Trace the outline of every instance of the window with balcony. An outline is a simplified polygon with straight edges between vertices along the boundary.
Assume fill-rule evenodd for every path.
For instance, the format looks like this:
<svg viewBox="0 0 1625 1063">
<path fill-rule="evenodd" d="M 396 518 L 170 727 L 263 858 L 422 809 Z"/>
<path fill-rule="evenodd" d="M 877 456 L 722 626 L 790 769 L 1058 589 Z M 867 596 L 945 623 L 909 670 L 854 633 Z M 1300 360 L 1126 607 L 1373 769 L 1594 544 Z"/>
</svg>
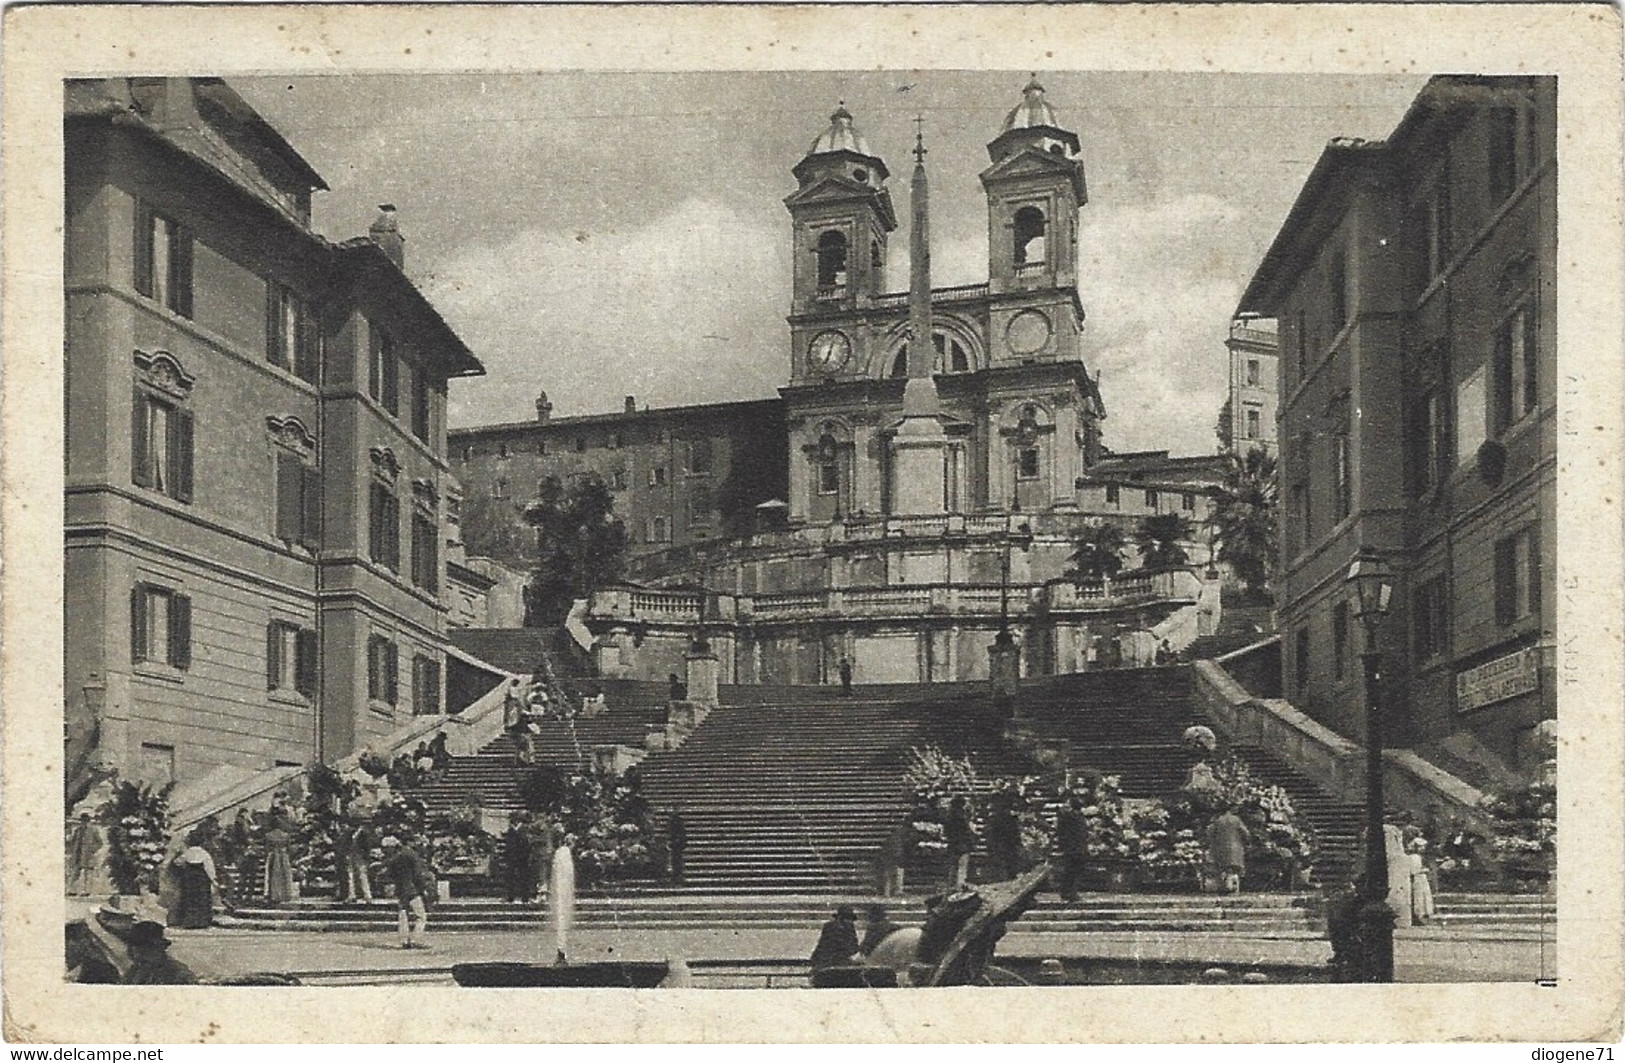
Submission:
<svg viewBox="0 0 1625 1063">
<path fill-rule="evenodd" d="M 131 592 L 131 659 L 133 664 L 156 663 L 181 671 L 189 670 L 191 662 L 191 598 L 169 587 L 140 581 Z"/>
<path fill-rule="evenodd" d="M 835 230 L 827 230 L 819 236 L 816 247 L 817 265 L 817 284 L 820 291 L 834 291 L 845 287 L 847 276 L 848 242 L 844 234 Z"/>
</svg>

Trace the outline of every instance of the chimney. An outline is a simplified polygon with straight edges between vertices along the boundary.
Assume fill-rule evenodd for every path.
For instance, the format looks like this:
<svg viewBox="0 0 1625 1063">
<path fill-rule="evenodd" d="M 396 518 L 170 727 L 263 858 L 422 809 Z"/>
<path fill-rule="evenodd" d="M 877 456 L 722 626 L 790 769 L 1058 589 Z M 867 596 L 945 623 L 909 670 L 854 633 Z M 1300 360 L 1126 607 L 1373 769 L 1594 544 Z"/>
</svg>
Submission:
<svg viewBox="0 0 1625 1063">
<path fill-rule="evenodd" d="M 380 213 L 369 229 L 369 236 L 385 253 L 396 266 L 404 270 L 404 238 L 400 232 L 396 208 L 393 204 L 382 204 L 379 208 Z"/>
<path fill-rule="evenodd" d="M 536 418 L 539 423 L 545 424 L 550 421 L 553 405 L 549 400 L 546 391 L 540 393 L 535 401 Z"/>
<path fill-rule="evenodd" d="M 623 412 L 627 414 L 631 414 L 636 412 L 636 401 L 634 396 L 629 395 L 624 398 Z"/>
</svg>

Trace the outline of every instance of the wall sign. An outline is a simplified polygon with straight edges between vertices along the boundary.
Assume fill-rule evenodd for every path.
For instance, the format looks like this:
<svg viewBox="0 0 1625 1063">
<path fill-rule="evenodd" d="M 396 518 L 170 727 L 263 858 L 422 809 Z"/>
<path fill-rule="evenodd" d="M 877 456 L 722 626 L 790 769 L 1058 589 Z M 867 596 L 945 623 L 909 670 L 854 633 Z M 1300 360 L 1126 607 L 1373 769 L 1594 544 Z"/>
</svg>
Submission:
<svg viewBox="0 0 1625 1063">
<path fill-rule="evenodd" d="M 1538 666 L 1536 650 L 1530 648 L 1504 656 L 1458 673 L 1456 679 L 1456 710 L 1463 712 L 1538 690 L 1539 685 Z"/>
</svg>

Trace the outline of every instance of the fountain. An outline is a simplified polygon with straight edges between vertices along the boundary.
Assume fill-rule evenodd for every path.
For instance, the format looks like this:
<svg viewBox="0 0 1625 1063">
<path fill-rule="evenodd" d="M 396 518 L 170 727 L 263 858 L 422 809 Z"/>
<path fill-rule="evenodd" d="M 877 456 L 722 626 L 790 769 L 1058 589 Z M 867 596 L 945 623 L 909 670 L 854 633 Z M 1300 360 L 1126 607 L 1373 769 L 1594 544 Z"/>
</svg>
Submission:
<svg viewBox="0 0 1625 1063">
<path fill-rule="evenodd" d="M 551 963 L 500 961 L 454 964 L 452 976 L 459 986 L 497 988 L 651 988 L 665 984 L 675 984 L 669 976 L 680 973 L 686 977 L 686 966 L 680 961 L 674 964 L 667 961 L 616 961 L 572 963 L 568 960 L 568 937 L 574 923 L 577 905 L 573 854 L 567 840 L 555 852 L 549 874 L 548 922 L 551 926 L 555 957 Z"/>
</svg>

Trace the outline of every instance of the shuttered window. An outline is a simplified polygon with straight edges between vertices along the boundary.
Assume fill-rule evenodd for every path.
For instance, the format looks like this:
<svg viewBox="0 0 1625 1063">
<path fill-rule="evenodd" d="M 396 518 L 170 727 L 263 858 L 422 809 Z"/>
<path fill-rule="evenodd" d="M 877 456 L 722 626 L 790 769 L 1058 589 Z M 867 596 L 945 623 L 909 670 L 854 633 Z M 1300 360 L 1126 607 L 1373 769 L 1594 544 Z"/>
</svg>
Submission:
<svg viewBox="0 0 1625 1063">
<path fill-rule="evenodd" d="M 138 582 L 131 591 L 131 663 L 160 663 L 185 672 L 191 665 L 191 598 L 164 586 Z"/>
<path fill-rule="evenodd" d="M 321 533 L 321 480 L 318 470 L 307 465 L 297 454 L 281 451 L 276 456 L 275 509 L 275 535 L 286 543 L 298 543 L 313 551 L 319 546 Z"/>
<path fill-rule="evenodd" d="M 137 203 L 134 248 L 134 284 L 138 293 L 153 299 L 183 317 L 190 318 L 193 312 L 193 237 L 189 230 L 153 210 L 146 203 Z"/>
<path fill-rule="evenodd" d="M 394 642 L 383 636 L 373 635 L 368 640 L 368 695 L 370 700 L 395 705 L 398 700 L 398 653 Z"/>
<path fill-rule="evenodd" d="M 179 501 L 191 503 L 193 495 L 193 417 L 190 411 L 160 398 L 138 386 L 133 392 L 131 445 L 132 463 L 132 482 L 138 486 L 161 492 Z"/>
<path fill-rule="evenodd" d="M 441 710 L 440 672 L 441 668 L 439 660 L 425 655 L 415 655 L 413 662 L 413 715 L 429 715 L 438 714 Z"/>
<path fill-rule="evenodd" d="M 371 485 L 370 506 L 370 559 L 394 571 L 400 571 L 400 524 L 399 503 L 388 486 L 375 482 Z"/>
</svg>

